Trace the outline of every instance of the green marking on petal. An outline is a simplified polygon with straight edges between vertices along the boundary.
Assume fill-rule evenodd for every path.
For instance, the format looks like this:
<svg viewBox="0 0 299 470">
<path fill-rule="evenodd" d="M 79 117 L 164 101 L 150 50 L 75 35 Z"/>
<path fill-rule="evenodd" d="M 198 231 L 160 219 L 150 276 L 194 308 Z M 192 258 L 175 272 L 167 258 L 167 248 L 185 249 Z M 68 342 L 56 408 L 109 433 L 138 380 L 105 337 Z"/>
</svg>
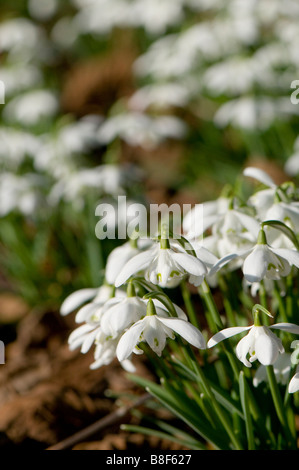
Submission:
<svg viewBox="0 0 299 470">
<path fill-rule="evenodd" d="M 170 273 L 170 277 L 179 276 L 180 274 L 178 271 L 174 270 Z"/>
<path fill-rule="evenodd" d="M 271 270 L 272 268 L 276 270 L 277 268 L 273 263 L 269 263 L 268 266 L 267 270 Z"/>
</svg>

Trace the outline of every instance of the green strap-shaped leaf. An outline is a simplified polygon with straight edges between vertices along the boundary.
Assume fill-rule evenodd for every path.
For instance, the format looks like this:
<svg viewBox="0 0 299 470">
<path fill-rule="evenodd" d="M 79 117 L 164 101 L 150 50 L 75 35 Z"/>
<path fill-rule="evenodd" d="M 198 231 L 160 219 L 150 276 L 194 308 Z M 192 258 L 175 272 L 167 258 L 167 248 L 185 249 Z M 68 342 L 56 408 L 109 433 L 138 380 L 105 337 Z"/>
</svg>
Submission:
<svg viewBox="0 0 299 470">
<path fill-rule="evenodd" d="M 250 406 L 248 398 L 248 392 L 247 387 L 248 387 L 243 371 L 241 371 L 240 374 L 239 379 L 239 383 L 240 395 L 241 403 L 245 418 L 246 431 L 247 437 L 248 446 L 248 450 L 254 450 L 255 448 L 253 428 L 252 424 L 252 420 L 250 412 Z"/>
<path fill-rule="evenodd" d="M 298 251 L 299 249 L 299 243 L 295 234 L 292 229 L 282 222 L 281 221 L 273 220 L 270 220 L 262 222 L 262 227 L 266 226 L 270 226 L 275 229 L 279 230 L 289 238 L 292 242 Z"/>
<path fill-rule="evenodd" d="M 183 421 L 200 436 L 219 450 L 228 450 L 230 446 L 229 442 L 223 438 L 223 433 L 216 432 L 211 426 L 199 408 L 195 405 L 193 400 L 188 399 L 187 395 L 185 393 L 183 398 L 176 390 L 172 389 L 171 391 L 146 379 L 133 375 L 129 375 L 132 381 L 133 381 L 144 388 L 166 408 Z"/>
<path fill-rule="evenodd" d="M 157 437 L 161 439 L 166 439 L 177 444 L 182 445 L 189 448 L 193 450 L 206 450 L 206 446 L 203 445 L 200 441 L 188 440 L 176 437 L 168 433 L 153 429 L 135 425 L 121 425 L 121 429 L 123 430 Z"/>
</svg>

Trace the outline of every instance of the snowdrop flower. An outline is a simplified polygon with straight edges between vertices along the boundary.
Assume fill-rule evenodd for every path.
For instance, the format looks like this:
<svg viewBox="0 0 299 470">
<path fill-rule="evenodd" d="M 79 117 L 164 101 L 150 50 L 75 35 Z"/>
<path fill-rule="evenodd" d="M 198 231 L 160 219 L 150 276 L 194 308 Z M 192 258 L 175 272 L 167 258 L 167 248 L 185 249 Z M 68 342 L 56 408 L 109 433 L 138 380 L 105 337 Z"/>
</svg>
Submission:
<svg viewBox="0 0 299 470">
<path fill-rule="evenodd" d="M 248 58 L 234 57 L 211 66 L 207 69 L 203 76 L 203 84 L 208 91 L 212 93 L 213 96 L 218 96 L 222 94 L 233 96 L 244 94 L 252 89 L 254 86 L 269 85 L 273 79 L 273 75 L 265 66 L 262 68 L 263 64 L 259 64 L 253 57 Z"/>
<path fill-rule="evenodd" d="M 256 98 L 247 96 L 242 96 L 238 98 L 228 101 L 219 107 L 214 117 L 215 124 L 220 127 L 224 127 L 230 124 L 234 127 L 249 130 L 264 130 L 270 127 L 274 120 L 277 119 L 277 115 L 285 114 L 281 110 L 286 108 L 286 104 L 281 98 L 281 100 L 265 97 L 260 97 Z"/>
<path fill-rule="evenodd" d="M 136 352 L 136 348 L 140 342 L 146 341 L 151 349 L 160 357 L 166 344 L 167 338 L 175 338 L 174 332 L 178 334 L 192 345 L 203 350 L 206 347 L 204 338 L 201 332 L 188 321 L 178 318 L 161 316 L 155 309 L 153 301 L 149 299 L 147 309 L 147 315 L 132 326 L 123 334 L 118 343 L 116 351 L 117 356 L 120 362 L 126 359 L 134 352 Z"/>
<path fill-rule="evenodd" d="M 182 225 L 184 235 L 187 239 L 192 241 L 197 239 L 203 235 L 214 223 L 225 215 L 228 210 L 231 200 L 230 198 L 224 197 L 219 197 L 217 200 L 207 201 L 201 204 L 196 204 L 184 217 Z"/>
<path fill-rule="evenodd" d="M 294 376 L 292 378 L 289 384 L 288 388 L 288 392 L 290 393 L 294 393 L 298 391 L 299 391 L 299 366 L 297 366 L 296 372 Z"/>
<path fill-rule="evenodd" d="M 71 122 L 60 126 L 59 130 L 52 133 L 46 133 L 40 137 L 40 147 L 39 152 L 35 155 L 34 166 L 37 171 L 46 171 L 57 179 L 64 177 L 77 170 L 77 166 L 74 162 L 74 156 L 90 151 L 96 143 L 95 133 L 102 119 L 98 116 L 88 115 L 76 122 Z"/>
<path fill-rule="evenodd" d="M 183 230 L 187 239 L 191 240 L 193 244 L 201 243 L 201 245 L 213 253 L 216 257 L 221 258 L 232 253 L 242 253 L 254 246 L 260 227 L 259 222 L 253 217 L 240 208 L 235 208 L 231 207 L 233 199 L 222 198 L 220 203 L 215 208 L 219 207 L 219 211 L 212 211 L 213 205 L 205 203 L 195 206 L 185 217 L 183 223 Z M 204 234 L 208 229 L 211 234 Z"/>
<path fill-rule="evenodd" d="M 283 353 L 278 356 L 277 360 L 273 363 L 273 369 L 277 382 L 286 385 L 289 379 L 291 368 L 291 364 L 290 359 L 291 355 L 287 353 Z M 253 380 L 253 385 L 257 388 L 260 383 L 268 381 L 268 377 L 266 368 L 264 365 L 260 365 L 256 371 Z"/>
<path fill-rule="evenodd" d="M 255 282 L 251 283 L 247 281 L 245 277 L 244 277 L 242 281 L 243 288 L 244 292 L 246 292 L 250 291 L 251 295 L 253 298 L 257 296 L 259 291 L 261 290 L 265 291 L 268 295 L 272 295 L 275 288 L 275 282 L 279 290 L 280 296 L 283 297 L 286 295 L 286 285 L 285 278 L 282 278 L 278 280 L 269 279 L 265 278 L 260 282 Z"/>
<path fill-rule="evenodd" d="M 210 273 L 212 276 L 227 264 L 238 259 L 243 260 L 242 269 L 245 279 L 249 284 L 260 282 L 265 279 L 274 280 L 278 280 L 289 275 L 293 265 L 297 268 L 299 267 L 299 253 L 296 249 L 282 248 L 275 248 L 268 245 L 265 232 L 262 228 L 259 233 L 259 234 L 257 243 L 248 251 L 241 253 L 232 253 L 222 258 L 211 268 Z"/>
<path fill-rule="evenodd" d="M 140 253 L 140 251 L 138 247 L 138 243 L 135 244 L 131 242 L 127 242 L 121 246 L 114 249 L 109 255 L 107 259 L 105 270 L 105 278 L 108 284 L 114 285 L 116 279 L 118 275 L 121 270 L 131 258 Z"/>
<path fill-rule="evenodd" d="M 0 141 L 1 139 L 0 157 L 6 168 L 14 170 L 20 166 L 27 156 L 32 156 L 36 155 L 40 148 L 40 143 L 38 137 L 28 132 L 23 131 L 4 126 L 0 126 Z"/>
<path fill-rule="evenodd" d="M 39 66 L 33 64 L 29 62 L 20 60 L 21 61 L 11 61 L 0 67 L 0 73 L 2 82 L 5 84 L 5 95 L 7 98 L 11 97 L 17 93 L 28 90 L 30 88 L 38 87 L 42 86 L 43 78 L 42 72 Z"/>
<path fill-rule="evenodd" d="M 269 187 L 273 189 L 277 189 L 277 186 L 271 177 L 263 170 L 259 168 L 255 167 L 246 167 L 243 172 L 244 176 L 246 176 L 252 178 Z"/>
<path fill-rule="evenodd" d="M 162 35 L 166 33 L 168 26 L 179 24 L 184 18 L 183 6 L 184 0 L 178 0 L 174 2 L 171 0 L 143 0 L 142 2 L 138 1 L 132 2 L 130 9 L 131 16 L 132 14 L 134 26 L 142 26 L 150 35 Z"/>
<path fill-rule="evenodd" d="M 156 285 L 163 287 L 171 288 L 176 286 L 181 282 L 184 277 L 189 276 L 189 281 L 197 286 L 201 284 L 207 272 L 207 268 L 203 262 L 195 256 L 191 255 L 184 251 L 179 251 L 175 250 L 173 244 L 166 240 L 166 248 L 162 247 L 160 243 L 156 243 L 149 249 L 133 257 L 123 268 L 117 277 L 115 282 L 116 288 L 125 283 L 132 275 L 136 275 L 141 271 L 144 273 L 145 279 Z"/>
<path fill-rule="evenodd" d="M 86 354 L 92 346 L 98 333 L 100 333 L 100 325 L 95 323 L 87 323 L 80 326 L 73 331 L 70 335 L 68 339 L 69 348 L 71 351 L 76 349 L 80 347 L 80 351 L 82 354 Z"/>
<path fill-rule="evenodd" d="M 109 300 L 102 315 L 101 320 L 101 331 L 108 336 L 114 338 L 125 331 L 126 329 L 146 315 L 146 304 L 140 297 L 135 296 L 119 299 L 112 304 Z"/>
<path fill-rule="evenodd" d="M 113 3 L 108 0 L 98 0 L 96 1 L 92 1 L 80 4 L 82 2 L 76 2 L 80 9 L 80 10 L 74 18 L 74 22 L 78 33 L 83 34 L 88 33 L 106 35 L 116 26 L 120 27 L 123 26 L 127 26 L 131 24 L 130 17 L 130 8 L 127 2 L 123 0 L 114 0 Z"/>
<path fill-rule="evenodd" d="M 126 294 L 119 289 L 115 290 L 114 286 L 104 284 L 98 288 L 86 288 L 80 289 L 70 294 L 63 302 L 60 308 L 60 315 L 64 316 L 68 315 L 76 310 L 84 304 L 90 301 L 97 305 L 102 305 L 114 296 L 117 297 Z M 83 322 L 86 318 L 79 319 Z"/>
<path fill-rule="evenodd" d="M 93 302 L 85 305 L 77 312 L 76 319 L 78 323 L 83 321 L 84 323 L 74 330 L 70 335 L 68 339 L 69 349 L 73 350 L 80 348 L 80 353 L 85 354 L 90 350 L 92 346 L 95 346 L 94 357 L 94 362 L 89 366 L 92 370 L 111 363 L 116 358 L 116 349 L 118 342 L 120 336 L 123 332 L 117 337 L 114 330 L 113 336 L 106 333 L 102 330 L 101 319 L 106 311 L 113 314 L 111 321 L 106 326 L 106 328 L 114 329 L 114 323 L 119 326 L 121 321 L 124 326 L 128 325 L 138 317 L 136 313 L 145 314 L 146 310 L 143 303 L 137 306 L 139 311 L 132 312 L 132 307 L 137 299 L 133 298 L 125 305 L 121 303 L 122 299 L 127 300 L 123 296 L 111 297 L 111 286 L 103 286 L 99 289 L 82 289 L 72 294 L 67 298 L 62 307 L 62 314 L 68 313 L 83 302 L 91 298 L 94 298 Z M 129 372 L 134 372 L 135 368 L 128 359 L 121 362 L 122 367 Z M 125 316 L 114 316 L 121 311 Z M 114 306 L 118 306 L 121 310 L 113 310 Z M 144 310 L 139 310 L 141 305 Z M 130 315 L 128 320 L 126 314 Z"/>
<path fill-rule="evenodd" d="M 80 324 L 83 320 L 84 324 L 75 329 L 70 335 L 68 341 L 70 350 L 80 348 L 81 353 L 86 354 L 93 345 L 95 349 L 94 355 L 95 361 L 90 368 L 98 368 L 111 362 L 115 357 L 117 344 L 123 333 L 147 315 L 147 302 L 152 302 L 155 306 L 155 312 L 160 316 L 168 318 L 169 314 L 164 305 L 159 300 L 148 301 L 136 296 L 134 286 L 130 283 L 127 290 L 127 296 L 125 294 L 107 298 L 109 291 L 103 293 L 99 291 L 93 301 L 80 308 L 76 315 L 76 322 Z M 91 289 L 83 289 L 68 298 L 62 310 L 62 311 L 69 310 L 94 294 Z M 187 322 L 187 316 L 178 306 L 173 305 L 178 318 L 182 321 Z M 126 357 L 124 360 L 120 360 L 122 366 L 127 369 L 133 367 Z"/>
<path fill-rule="evenodd" d="M 103 366 L 109 365 L 116 357 L 116 350 L 120 336 L 112 338 L 108 336 L 101 332 L 98 332 L 94 342 L 95 346 L 94 357 L 94 362 L 90 365 L 90 369 L 94 370 L 99 368 Z M 133 373 L 137 370 L 136 369 L 129 357 L 123 361 L 119 361 L 121 365 L 126 372 Z"/>
<path fill-rule="evenodd" d="M 143 0 L 141 3 L 140 0 L 128 2 L 124 0 L 114 0 L 113 4 L 108 0 L 91 1 L 86 3 L 78 1 L 76 3 L 81 10 L 74 19 L 80 32 L 90 32 L 98 34 L 106 34 L 116 26 L 135 27 L 142 27 L 150 34 L 161 34 L 165 33 L 168 26 L 177 24 L 184 18 L 183 11 L 183 0 L 178 0 L 175 3 L 170 0 Z"/>
<path fill-rule="evenodd" d="M 85 201 L 84 195 L 87 189 L 94 189 L 99 195 L 108 194 L 112 196 L 116 195 L 123 194 L 125 191 L 122 185 L 123 181 L 123 172 L 122 168 L 115 165 L 100 165 L 96 167 L 88 168 L 81 167 L 77 169 L 73 168 L 66 172 L 67 166 L 67 161 L 65 168 L 61 167 L 60 170 L 65 174 L 61 175 L 57 175 L 57 181 L 53 186 L 48 197 L 49 203 L 54 206 L 58 204 L 60 200 L 71 202 L 75 209 L 79 210 L 84 207 Z"/>
<path fill-rule="evenodd" d="M 248 199 L 248 204 L 254 207 L 258 216 L 261 221 L 270 220 L 278 220 L 290 226 L 293 230 L 298 231 L 299 227 L 299 203 L 292 200 L 294 189 L 292 184 L 277 185 L 268 174 L 259 168 L 247 167 L 243 173 L 244 175 L 255 179 L 264 185 L 269 187 L 267 189 L 259 190 Z"/>
<path fill-rule="evenodd" d="M 108 337 L 114 338 L 125 332 L 133 324 L 145 317 L 147 309 L 148 300 L 142 299 L 136 295 L 134 286 L 129 283 L 126 297 L 110 300 L 106 303 L 100 319 L 101 331 Z M 156 313 L 161 316 L 168 318 L 169 314 L 163 303 L 153 298 Z M 175 311 L 179 319 L 187 320 L 187 316 L 179 306 L 173 304 Z"/>
<path fill-rule="evenodd" d="M 72 16 L 63 16 L 57 20 L 53 27 L 51 31 L 50 37 L 54 44 L 61 49 L 66 50 L 72 47 L 78 37 L 78 32 L 74 21 Z"/>
<path fill-rule="evenodd" d="M 58 7 L 58 4 L 57 0 L 29 0 L 28 5 L 28 9 L 31 16 L 35 19 L 41 21 L 46 21 L 50 19 L 54 16 L 57 11 Z"/>
<path fill-rule="evenodd" d="M 85 302 L 95 297 L 99 290 L 98 288 L 84 288 L 70 294 L 63 302 L 60 308 L 60 313 L 63 317 L 69 314 L 75 310 L 79 307 Z"/>
<path fill-rule="evenodd" d="M 296 371 L 289 384 L 288 388 L 288 392 L 290 393 L 294 393 L 298 391 L 299 391 L 299 342 L 298 340 L 292 342 L 291 347 L 295 349 L 291 356 L 291 360 L 292 364 L 297 365 Z"/>
<path fill-rule="evenodd" d="M 3 116 L 6 121 L 11 123 L 16 122 L 28 126 L 37 124 L 41 119 L 53 117 L 58 112 L 58 101 L 56 95 L 49 90 L 36 90 L 27 92 L 12 99 L 4 108 Z"/>
<path fill-rule="evenodd" d="M 255 246 L 249 255 L 245 258 L 244 263 L 242 268 L 245 279 L 249 282 L 260 282 L 265 278 L 274 280 L 278 280 L 282 277 L 286 277 L 291 271 L 292 266 L 299 267 L 299 253 L 297 250 L 285 248 L 274 248 L 269 246 L 266 240 L 264 231 L 260 230 L 261 238 Z"/>
<path fill-rule="evenodd" d="M 294 150 L 293 154 L 289 157 L 286 163 L 284 168 L 287 174 L 291 176 L 296 176 L 299 172 L 299 137 L 297 137 L 294 144 Z"/>
<path fill-rule="evenodd" d="M 222 330 L 214 335 L 208 342 L 208 348 L 211 348 L 223 340 L 246 331 L 249 333 L 241 339 L 237 345 L 236 350 L 236 354 L 239 360 L 247 367 L 251 367 L 253 362 L 258 359 L 261 364 L 266 366 L 274 364 L 280 354 L 284 353 L 284 348 L 281 341 L 271 330 L 279 329 L 285 331 L 295 334 L 299 334 L 299 326 L 288 323 L 278 323 L 268 327 L 254 324 L 246 327 L 232 327 Z M 247 355 L 250 355 L 249 360 L 247 359 Z"/>
<path fill-rule="evenodd" d="M 212 237 L 217 238 L 217 247 L 219 256 L 221 257 L 233 252 L 241 253 L 248 249 L 250 249 L 254 244 L 259 232 L 260 226 L 259 222 L 253 217 L 240 210 L 234 209 L 229 209 L 222 217 L 213 224 L 212 229 Z"/>
<path fill-rule="evenodd" d="M 0 37 L 1 51 L 11 51 L 16 52 L 23 51 L 34 51 L 37 45 L 41 39 L 41 32 L 40 28 L 36 26 L 33 22 L 28 19 L 22 17 L 11 19 L 1 23 L 0 28 Z"/>
<path fill-rule="evenodd" d="M 183 108 L 188 102 L 190 98 L 190 92 L 185 86 L 178 83 L 168 83 L 164 84 L 153 84 L 145 86 L 135 92 L 130 98 L 128 102 L 129 108 L 135 111 L 142 112 L 153 106 L 156 109 L 161 109 L 173 106 Z"/>
<path fill-rule="evenodd" d="M 137 304 L 135 297 L 126 297 L 125 292 L 119 296 L 111 296 L 105 299 L 100 291 L 99 295 L 94 298 L 92 302 L 88 303 L 79 309 L 74 320 L 78 323 L 83 323 L 70 334 L 68 341 L 70 349 L 73 350 L 80 347 L 82 353 L 86 353 L 93 345 L 97 335 L 104 333 L 108 337 L 115 337 L 116 333 L 117 325 L 121 323 L 125 328 L 139 319 L 139 315 L 145 314 L 145 310 L 142 310 L 143 304 Z M 103 331 L 102 324 L 102 320 L 105 314 L 110 311 L 114 312 L 113 319 L 109 324 L 109 319 L 106 315 L 105 327 Z M 121 309 L 112 310 L 113 308 L 121 304 Z M 88 295 L 87 289 L 84 290 L 87 292 L 81 292 L 81 299 L 84 294 Z M 125 315 L 119 317 L 119 312 L 125 312 Z M 77 299 L 73 298 L 74 301 L 79 299 L 79 293 Z M 123 299 L 127 301 L 122 303 Z M 113 335 L 111 333 L 113 329 Z"/>
<path fill-rule="evenodd" d="M 116 138 L 120 138 L 132 146 L 140 146 L 148 149 L 152 149 L 168 138 L 179 139 L 185 136 L 186 132 L 186 126 L 181 119 L 171 116 L 163 116 L 151 117 L 140 112 L 132 111 L 107 118 L 100 127 L 97 134 L 98 142 L 103 145 L 110 143 Z"/>
<path fill-rule="evenodd" d="M 36 174 L 28 173 L 21 176 L 15 175 L 13 173 L 5 172 L 0 175 L 0 217 L 5 216 L 11 212 L 15 211 L 21 213 L 26 216 L 33 216 L 36 214 L 39 207 L 45 203 L 42 191 L 45 182 L 44 178 Z"/>
</svg>

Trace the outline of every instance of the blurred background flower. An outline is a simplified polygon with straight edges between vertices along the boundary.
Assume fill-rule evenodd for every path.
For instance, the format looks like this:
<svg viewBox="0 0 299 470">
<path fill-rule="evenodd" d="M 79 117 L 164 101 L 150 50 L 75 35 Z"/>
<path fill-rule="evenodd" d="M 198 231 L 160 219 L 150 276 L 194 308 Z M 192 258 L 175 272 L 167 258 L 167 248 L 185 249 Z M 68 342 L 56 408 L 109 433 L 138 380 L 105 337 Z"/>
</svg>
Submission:
<svg viewBox="0 0 299 470">
<path fill-rule="evenodd" d="M 226 185 L 237 185 L 243 168 L 250 163 L 267 170 L 277 184 L 299 175 L 298 130 L 299 106 L 291 102 L 291 83 L 299 77 L 298 27 L 299 7 L 297 0 L 229 0 L 225 3 L 215 0 L 40 0 L 14 1 L 2 0 L 0 15 L 0 79 L 5 87 L 5 103 L 0 106 L 0 300 L 9 293 L 24 303 L 29 309 L 43 307 L 57 311 L 68 294 L 80 288 L 98 288 L 104 282 L 104 267 L 110 252 L 119 245 L 117 240 L 98 240 L 95 235 L 97 204 L 109 201 L 115 205 L 118 195 L 126 195 L 131 202 L 156 203 L 199 203 L 215 198 Z"/>
</svg>

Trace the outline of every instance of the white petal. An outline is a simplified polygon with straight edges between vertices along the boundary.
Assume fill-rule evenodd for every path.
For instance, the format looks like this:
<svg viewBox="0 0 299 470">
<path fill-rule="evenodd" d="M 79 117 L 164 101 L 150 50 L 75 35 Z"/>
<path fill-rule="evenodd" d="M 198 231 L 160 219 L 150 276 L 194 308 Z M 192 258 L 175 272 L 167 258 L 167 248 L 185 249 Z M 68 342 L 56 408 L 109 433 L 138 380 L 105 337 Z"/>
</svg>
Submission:
<svg viewBox="0 0 299 470">
<path fill-rule="evenodd" d="M 292 333 L 297 334 L 299 334 L 299 326 L 295 324 L 289 323 L 276 323 L 278 324 L 271 325 L 270 328 L 273 329 L 278 329 Z"/>
<path fill-rule="evenodd" d="M 233 210 L 233 214 L 240 220 L 242 224 L 246 229 L 249 232 L 255 237 L 256 237 L 257 239 L 260 228 L 260 224 L 257 220 L 250 216 L 239 211 L 235 210 Z"/>
<path fill-rule="evenodd" d="M 102 317 L 101 322 L 101 326 L 102 330 L 105 334 L 114 336 L 125 331 L 131 324 L 138 321 L 141 317 L 146 315 L 146 304 L 140 298 L 130 297 L 123 300 L 119 303 L 106 310 Z"/>
<path fill-rule="evenodd" d="M 266 366 L 269 365 L 274 364 L 279 354 L 279 347 L 278 342 L 275 340 L 278 339 L 266 334 L 264 334 L 257 337 L 255 343 L 255 352 L 256 356 L 260 363 Z"/>
<path fill-rule="evenodd" d="M 154 304 L 156 308 L 157 315 L 162 317 L 167 318 L 169 317 L 169 313 L 166 306 L 160 301 L 157 299 L 153 299 Z M 182 308 L 177 305 L 173 303 L 172 303 L 177 315 L 177 317 L 183 320 L 188 320 L 188 318 L 186 314 L 182 309 Z"/>
<path fill-rule="evenodd" d="M 147 250 L 147 251 L 140 253 L 129 260 L 123 268 L 117 277 L 115 281 L 115 286 L 118 287 L 125 283 L 132 275 L 136 274 L 144 269 L 149 265 L 152 260 L 153 256 L 153 250 Z"/>
<path fill-rule="evenodd" d="M 276 185 L 270 176 L 264 171 L 258 168 L 254 167 L 247 167 L 243 172 L 244 175 L 255 179 L 259 181 L 265 185 L 271 187 L 276 187 Z"/>
<path fill-rule="evenodd" d="M 146 326 L 144 320 L 140 320 L 127 330 L 121 337 L 118 343 L 116 351 L 117 358 L 121 362 L 128 358 L 138 343 L 140 338 L 140 336 Z"/>
<path fill-rule="evenodd" d="M 195 326 L 188 322 L 180 319 L 174 318 L 163 318 L 159 317 L 159 321 L 172 330 L 181 336 L 187 341 L 194 346 L 201 349 L 205 349 L 206 345 L 205 340 L 202 334 Z"/>
<path fill-rule="evenodd" d="M 85 302 L 89 300 L 95 296 L 98 290 L 97 288 L 84 288 L 86 289 L 81 289 L 69 295 L 64 301 L 61 306 L 60 312 L 63 316 L 68 314 L 72 312 Z"/>
<path fill-rule="evenodd" d="M 196 276 L 201 276 L 207 272 L 207 268 L 206 267 L 199 259 L 194 256 L 190 255 L 186 253 L 174 253 L 173 252 L 172 257 L 175 261 L 177 263 L 188 273 L 192 274 Z"/>
<path fill-rule="evenodd" d="M 178 318 L 182 320 L 188 320 L 188 318 L 186 314 L 178 305 L 174 304 L 173 305 L 176 311 Z"/>
<path fill-rule="evenodd" d="M 266 275 L 269 263 L 267 254 L 267 247 L 264 245 L 257 245 L 254 249 L 246 258 L 243 265 L 243 273 L 246 280 L 251 283 L 261 281 Z"/>
<path fill-rule="evenodd" d="M 195 249 L 196 254 L 198 258 L 199 259 L 209 268 L 216 264 L 219 260 L 215 254 L 214 254 L 206 248 L 202 246 L 197 247 L 195 242 L 193 245 Z"/>
<path fill-rule="evenodd" d="M 94 303 L 96 302 L 92 302 L 88 304 L 79 309 L 75 317 L 76 324 L 77 323 L 81 323 L 85 321 L 89 321 L 92 316 L 101 308 L 102 304 Z"/>
<path fill-rule="evenodd" d="M 289 262 L 289 264 L 296 266 L 298 269 L 299 267 L 299 253 L 298 251 L 285 248 L 279 248 L 275 249 L 271 248 L 274 253 L 281 257 L 285 259 Z"/>
<path fill-rule="evenodd" d="M 130 373 L 134 373 L 136 372 L 136 368 L 133 364 L 129 359 L 128 359 L 121 362 L 121 365 L 126 372 Z"/>
<path fill-rule="evenodd" d="M 289 384 L 288 391 L 290 393 L 294 393 L 298 391 L 299 391 L 299 370 L 297 369 L 298 371 L 292 378 Z"/>
<path fill-rule="evenodd" d="M 87 353 L 93 344 L 97 335 L 98 331 L 98 329 L 97 327 L 94 331 L 89 333 L 86 337 L 82 344 L 81 351 L 83 354 Z"/>
<path fill-rule="evenodd" d="M 84 324 L 75 329 L 70 335 L 68 341 L 70 343 L 74 341 L 76 339 L 80 337 L 86 335 L 84 334 L 88 333 L 94 329 L 94 326 L 89 324 Z"/>
<path fill-rule="evenodd" d="M 164 348 L 166 343 L 166 339 L 169 333 L 171 336 L 172 332 L 165 332 L 164 328 L 159 325 L 158 318 L 156 315 L 154 315 L 147 318 L 146 327 L 143 333 L 144 339 L 148 344 L 153 351 L 159 356 L 161 356 L 162 351 Z"/>
<path fill-rule="evenodd" d="M 259 384 L 267 381 L 267 375 L 266 368 L 262 365 L 258 367 L 258 368 L 253 379 L 253 383 L 254 387 L 258 387 Z"/>
<path fill-rule="evenodd" d="M 290 156 L 287 161 L 285 165 L 285 172 L 291 176 L 295 176 L 298 174 L 299 170 L 299 153 L 297 150 L 297 152 Z"/>
<path fill-rule="evenodd" d="M 214 346 L 223 340 L 231 337 L 252 328 L 252 326 L 247 326 L 249 327 L 232 327 L 224 329 L 217 333 L 209 340 L 207 345 L 208 347 L 209 348 Z"/>
<path fill-rule="evenodd" d="M 105 272 L 105 277 L 108 284 L 114 285 L 115 280 L 123 266 L 132 258 L 139 253 L 138 249 L 134 248 L 128 243 L 116 248 L 109 254 L 106 265 Z"/>
<path fill-rule="evenodd" d="M 238 257 L 239 255 L 235 253 L 234 253 L 223 257 L 212 267 L 209 273 L 209 276 L 213 276 L 214 275 L 227 264 L 232 260 Z"/>
<path fill-rule="evenodd" d="M 247 367 L 252 367 L 251 363 L 247 359 L 247 355 L 250 351 L 251 350 L 254 343 L 254 335 L 250 333 L 254 330 L 252 330 L 238 342 L 236 349 L 236 354 L 239 360 Z"/>
</svg>

